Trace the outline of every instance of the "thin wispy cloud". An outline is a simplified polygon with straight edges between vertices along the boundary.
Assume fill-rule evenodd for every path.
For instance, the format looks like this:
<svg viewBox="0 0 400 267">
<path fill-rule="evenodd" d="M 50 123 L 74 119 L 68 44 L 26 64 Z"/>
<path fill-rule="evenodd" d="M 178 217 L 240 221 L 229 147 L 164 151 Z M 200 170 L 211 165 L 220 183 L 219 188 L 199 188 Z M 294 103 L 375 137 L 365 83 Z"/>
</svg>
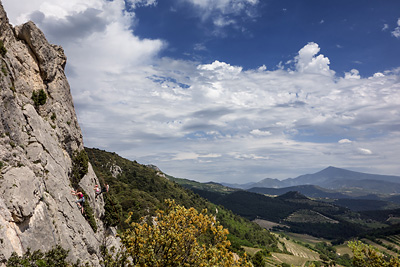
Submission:
<svg viewBox="0 0 400 267">
<path fill-rule="evenodd" d="M 259 0 L 180 0 L 185 1 L 192 4 L 198 8 L 202 11 L 208 13 L 205 15 L 212 15 L 212 13 L 217 12 L 225 15 L 232 14 L 236 15 L 241 13 L 245 13 L 246 15 L 251 16 L 249 10 L 259 4 Z"/>
<path fill-rule="evenodd" d="M 258 17 L 257 8 L 258 3 L 259 5 L 259 0 L 181 0 L 181 2 L 185 2 L 191 4 L 196 9 L 195 13 L 204 21 L 210 20 L 216 28 L 213 32 L 217 35 L 223 34 L 223 28 L 230 26 L 238 29 L 242 19 L 252 19 Z"/>
</svg>

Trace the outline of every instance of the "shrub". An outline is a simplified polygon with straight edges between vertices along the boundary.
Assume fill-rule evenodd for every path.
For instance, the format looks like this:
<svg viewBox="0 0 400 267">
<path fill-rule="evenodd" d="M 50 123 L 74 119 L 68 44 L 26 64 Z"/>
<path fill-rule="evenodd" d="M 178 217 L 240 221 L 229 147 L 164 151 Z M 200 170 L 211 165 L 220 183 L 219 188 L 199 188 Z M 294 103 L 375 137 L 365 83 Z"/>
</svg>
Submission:
<svg viewBox="0 0 400 267">
<path fill-rule="evenodd" d="M 69 251 L 64 249 L 59 245 L 58 245 L 46 253 L 44 253 L 39 250 L 32 252 L 28 249 L 26 253 L 22 256 L 18 256 L 14 251 L 6 263 L 6 266 L 19 267 L 23 267 L 27 266 L 32 267 L 56 267 L 79 266 L 75 264 L 73 265 L 66 261 Z"/>
<path fill-rule="evenodd" d="M 88 173 L 88 163 L 89 161 L 88 156 L 85 150 L 83 148 L 80 152 L 76 151 L 73 153 L 72 160 L 72 169 L 71 178 L 70 176 L 72 187 L 77 188 L 79 187 L 79 183 L 82 178 Z"/>
<path fill-rule="evenodd" d="M 104 197 L 105 204 L 104 207 L 105 211 L 104 215 L 102 219 L 105 225 L 108 226 L 114 226 L 118 225 L 120 221 L 120 217 L 122 216 L 122 207 L 116 198 L 109 194 L 105 194 Z"/>
<path fill-rule="evenodd" d="M 72 170 L 70 178 L 72 187 L 77 188 L 79 187 L 79 183 L 84 176 L 88 173 L 88 161 L 89 163 L 88 157 L 86 152 L 83 148 L 81 151 L 74 151 L 72 158 Z M 85 197 L 85 201 L 83 205 L 85 213 L 85 217 L 88 222 L 94 231 L 95 233 L 97 230 L 97 225 L 93 214 L 93 210 L 88 202 L 89 198 L 86 192 L 82 189 L 81 191 Z"/>
<path fill-rule="evenodd" d="M 352 250 L 354 255 L 352 260 L 353 266 L 358 267 L 377 267 L 375 266 L 384 267 L 400 267 L 400 262 L 399 258 L 395 257 L 387 257 L 376 248 L 370 245 L 365 244 L 360 241 L 352 241 L 347 244 Z"/>
<path fill-rule="evenodd" d="M 127 266 L 129 263 L 127 254 L 125 250 L 121 249 L 116 249 L 113 245 L 110 249 L 105 245 L 101 245 L 100 248 L 101 257 L 102 257 L 101 261 L 103 265 L 101 266 L 112 267 L 116 267 Z"/>
<path fill-rule="evenodd" d="M 252 258 L 252 262 L 254 266 L 255 267 L 264 267 L 266 262 L 265 262 L 263 254 L 261 251 L 258 251 Z"/>
<path fill-rule="evenodd" d="M 84 209 L 85 219 L 86 219 L 93 230 L 95 232 L 97 232 L 97 225 L 94 217 L 93 210 L 88 202 L 88 198 L 89 199 L 87 194 L 83 189 L 81 190 L 85 198 L 85 202 L 83 203 Z"/>
<path fill-rule="evenodd" d="M 125 248 L 134 266 L 224 266 L 252 266 L 241 258 L 235 260 L 233 253 L 228 250 L 230 243 L 227 239 L 228 231 L 218 224 L 213 217 L 206 214 L 206 211 L 199 213 L 193 208 L 187 209 L 180 205 L 176 205 L 174 201 L 167 200 L 168 207 L 163 210 L 158 210 L 152 222 L 149 223 L 143 218 L 140 223 L 132 223 L 131 228 L 121 235 L 121 241 Z"/>
<path fill-rule="evenodd" d="M 6 75 L 7 77 L 8 73 L 6 67 L 3 62 L 1 69 L 1 70 L 5 77 Z"/>
<path fill-rule="evenodd" d="M 34 102 L 35 107 L 38 107 L 45 104 L 47 100 L 47 95 L 43 89 L 42 89 L 37 92 L 38 91 L 33 91 L 32 94 L 31 98 Z"/>
<path fill-rule="evenodd" d="M 5 55 L 7 51 L 7 50 L 4 46 L 4 44 L 2 40 L 0 40 L 0 54 L 2 57 L 5 56 Z"/>
</svg>

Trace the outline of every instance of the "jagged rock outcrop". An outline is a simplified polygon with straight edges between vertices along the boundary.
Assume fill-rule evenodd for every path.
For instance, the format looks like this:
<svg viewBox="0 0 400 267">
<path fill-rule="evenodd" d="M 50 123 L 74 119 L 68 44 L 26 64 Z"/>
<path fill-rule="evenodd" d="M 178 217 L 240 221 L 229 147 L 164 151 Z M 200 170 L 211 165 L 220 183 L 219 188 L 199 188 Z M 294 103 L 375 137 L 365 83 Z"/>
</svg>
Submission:
<svg viewBox="0 0 400 267">
<path fill-rule="evenodd" d="M 104 213 L 102 196 L 95 202 L 93 186 L 99 182 L 90 165 L 88 172 L 80 182 L 80 186 L 89 194 L 89 202 L 94 212 L 99 231 L 95 233 L 74 202 L 77 198 L 70 194 L 71 186 L 70 180 L 73 154 L 83 149 L 82 135 L 75 112 L 68 82 L 64 73 L 66 58 L 62 48 L 48 43 L 43 33 L 31 22 L 13 28 L 9 23 L 0 0 L 0 47 L 0 63 L 1 67 L 0 76 L 0 266 L 14 251 L 21 255 L 28 249 L 46 251 L 58 244 L 70 251 L 70 260 L 75 261 L 79 259 L 84 262 L 89 261 L 92 266 L 99 266 L 99 247 L 105 235 L 99 218 Z M 44 91 L 47 97 L 45 104 L 39 105 L 32 100 L 32 92 Z"/>
</svg>

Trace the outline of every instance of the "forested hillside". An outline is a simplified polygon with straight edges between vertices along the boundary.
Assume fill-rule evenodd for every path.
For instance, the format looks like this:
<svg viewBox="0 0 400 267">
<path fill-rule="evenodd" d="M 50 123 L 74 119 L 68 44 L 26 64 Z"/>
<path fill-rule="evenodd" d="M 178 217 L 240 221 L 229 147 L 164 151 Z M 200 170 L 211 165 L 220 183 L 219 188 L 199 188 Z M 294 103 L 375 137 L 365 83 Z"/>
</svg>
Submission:
<svg viewBox="0 0 400 267">
<path fill-rule="evenodd" d="M 374 229 L 374 228 L 387 226 L 390 220 L 395 220 L 395 217 L 389 218 L 389 214 L 395 215 L 395 210 L 387 210 L 383 212 L 388 216 L 382 216 L 383 213 L 379 211 L 370 211 L 371 215 L 366 212 L 362 214 L 347 208 L 335 205 L 336 201 L 317 201 L 309 198 L 297 192 L 292 191 L 277 197 L 270 197 L 259 194 L 241 190 L 228 193 L 223 189 L 215 190 L 209 189 L 205 186 L 193 185 L 183 181 L 184 185 L 191 189 L 215 204 L 220 205 L 250 220 L 260 219 L 282 224 L 274 229 L 278 229 L 285 225 L 287 231 L 309 234 L 318 237 L 322 237 L 330 239 L 340 239 L 354 237 Z M 176 181 L 180 183 L 183 182 L 178 179 Z M 369 205 L 373 208 L 377 205 Z"/>
<path fill-rule="evenodd" d="M 383 233 L 375 231 L 363 222 L 369 220 L 372 228 L 382 217 L 380 213 L 374 212 L 369 216 L 353 212 L 348 209 L 322 202 L 312 200 L 297 192 L 290 192 L 275 198 L 270 198 L 259 194 L 238 190 L 233 190 L 214 183 L 200 184 L 196 182 L 184 179 L 178 179 L 164 174 L 156 166 L 147 166 L 122 158 L 116 154 L 97 149 L 85 148 L 94 170 L 102 186 L 109 184 L 109 193 L 103 193 L 105 204 L 105 215 L 103 219 L 107 225 L 116 225 L 120 232 L 129 228 L 125 221 L 130 211 L 132 221 L 136 222 L 135 227 L 139 229 L 147 229 L 140 218 L 156 214 L 156 210 L 167 210 L 164 199 L 174 199 L 175 203 L 188 209 L 192 207 L 199 211 L 207 209 L 207 214 L 219 221 L 221 225 L 229 230 L 228 240 L 232 243 L 229 249 L 242 255 L 246 251 L 254 264 L 257 257 L 264 260 L 268 266 L 285 266 L 286 262 L 298 266 L 305 264 L 330 264 L 336 262 L 343 266 L 351 266 L 350 256 L 346 254 L 342 256 L 336 253 L 332 244 L 337 244 L 350 237 L 354 237 L 362 233 L 369 234 L 375 242 L 382 242 L 373 238 Z M 294 240 L 290 241 L 283 233 L 278 236 L 260 227 L 248 219 L 262 218 L 281 223 L 291 228 L 282 227 L 280 230 L 298 233 L 306 233 L 336 241 L 331 244 L 321 243 L 304 243 Z M 394 230 L 385 234 L 398 234 L 397 227 L 389 227 Z M 199 195 L 206 197 L 214 203 L 208 201 Z M 145 259 L 150 254 L 142 254 Z M 208 242 L 206 237 L 202 242 Z M 243 216 L 235 215 L 232 211 Z M 351 249 L 347 248 L 346 253 Z"/>
<path fill-rule="evenodd" d="M 110 225 L 118 226 L 119 229 L 124 229 L 128 226 L 125 222 L 129 212 L 132 212 L 132 220 L 137 221 L 142 217 L 148 215 L 153 215 L 156 210 L 164 208 L 164 199 L 174 199 L 177 204 L 185 206 L 187 208 L 194 207 L 199 211 L 206 209 L 229 231 L 228 239 L 231 241 L 233 249 L 239 249 L 241 245 L 257 247 L 263 247 L 267 246 L 266 249 L 272 251 L 277 250 L 277 242 L 276 238 L 264 229 L 244 218 L 233 214 L 232 212 L 222 207 L 211 203 L 198 195 L 174 182 L 167 179 L 165 175 L 154 166 L 147 166 L 122 158 L 116 154 L 93 148 L 85 148 L 92 166 L 102 185 L 109 184 L 109 193 L 103 193 L 105 200 L 105 220 Z"/>
</svg>

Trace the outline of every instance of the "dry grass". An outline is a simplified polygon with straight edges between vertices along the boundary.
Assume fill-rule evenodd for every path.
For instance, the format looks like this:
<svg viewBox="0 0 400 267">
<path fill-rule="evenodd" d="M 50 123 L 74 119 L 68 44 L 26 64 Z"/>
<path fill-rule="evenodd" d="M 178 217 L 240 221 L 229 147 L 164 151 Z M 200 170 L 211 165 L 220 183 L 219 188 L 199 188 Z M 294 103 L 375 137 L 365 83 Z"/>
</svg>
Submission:
<svg viewBox="0 0 400 267">
<path fill-rule="evenodd" d="M 292 233 L 288 232 L 284 234 L 291 238 L 299 241 L 304 243 L 313 244 L 311 245 L 321 242 L 325 242 L 329 243 L 330 241 L 326 239 L 314 237 L 310 235 L 304 234 Z"/>
<path fill-rule="evenodd" d="M 273 228 L 271 227 L 278 226 L 286 226 L 278 223 L 277 223 L 266 220 L 260 219 L 256 219 L 252 221 L 254 222 L 260 226 L 260 227 L 270 230 Z"/>
<path fill-rule="evenodd" d="M 279 253 L 272 253 L 272 257 L 277 263 L 281 263 L 283 262 L 294 265 L 295 266 L 304 266 L 307 261 L 309 261 L 309 259 L 303 258 L 302 257 L 285 254 Z"/>
</svg>

